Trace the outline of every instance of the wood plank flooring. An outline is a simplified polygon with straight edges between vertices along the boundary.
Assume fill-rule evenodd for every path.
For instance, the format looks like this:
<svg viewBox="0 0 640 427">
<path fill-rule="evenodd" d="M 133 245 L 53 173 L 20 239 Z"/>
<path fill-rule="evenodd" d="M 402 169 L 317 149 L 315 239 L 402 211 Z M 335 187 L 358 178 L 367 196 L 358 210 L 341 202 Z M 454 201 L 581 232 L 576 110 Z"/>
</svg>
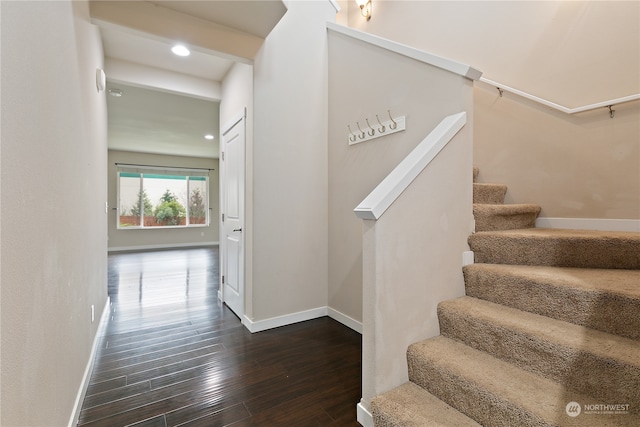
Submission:
<svg viewBox="0 0 640 427">
<path fill-rule="evenodd" d="M 109 258 L 109 294 L 111 298 L 110 316 L 104 332 L 78 423 L 82 426 L 134 426 L 138 427 L 207 426 L 358 426 L 355 409 L 361 395 L 361 335 L 327 317 L 253 334 L 249 333 L 232 312 L 218 301 L 218 248 L 197 249 L 111 254 Z"/>
</svg>

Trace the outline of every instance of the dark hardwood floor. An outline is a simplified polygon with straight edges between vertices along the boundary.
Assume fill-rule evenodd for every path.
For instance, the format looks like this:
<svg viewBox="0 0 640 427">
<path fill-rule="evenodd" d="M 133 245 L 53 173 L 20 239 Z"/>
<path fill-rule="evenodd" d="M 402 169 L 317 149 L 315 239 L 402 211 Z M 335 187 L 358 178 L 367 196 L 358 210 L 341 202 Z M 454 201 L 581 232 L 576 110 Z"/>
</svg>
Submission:
<svg viewBox="0 0 640 427">
<path fill-rule="evenodd" d="M 358 426 L 355 409 L 361 395 L 361 338 L 359 334 L 327 317 L 253 334 L 249 333 L 232 312 L 218 301 L 218 248 L 157 251 L 155 252 L 113 254 L 109 256 L 109 294 L 111 298 L 110 313 L 80 416 L 79 426 L 235 426 Z"/>
</svg>

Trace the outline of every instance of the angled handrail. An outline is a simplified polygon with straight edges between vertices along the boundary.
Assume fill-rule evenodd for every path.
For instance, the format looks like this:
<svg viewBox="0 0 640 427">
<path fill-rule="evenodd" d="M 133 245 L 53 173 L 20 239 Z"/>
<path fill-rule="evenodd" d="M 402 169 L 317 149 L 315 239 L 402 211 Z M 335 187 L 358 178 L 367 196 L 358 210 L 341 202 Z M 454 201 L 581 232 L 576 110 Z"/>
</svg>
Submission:
<svg viewBox="0 0 640 427">
<path fill-rule="evenodd" d="M 454 73 L 472 80 L 477 80 L 482 74 L 482 72 L 468 65 L 446 58 L 435 55 L 407 45 L 400 43 L 369 33 L 334 23 L 327 22 L 326 27 L 330 30 L 336 33 L 342 34 L 352 38 L 413 59 Z"/>
<path fill-rule="evenodd" d="M 569 108 L 514 88 L 508 86 L 488 79 L 482 76 L 479 81 L 495 87 L 502 92 L 502 91 L 506 91 L 536 102 L 567 114 L 574 114 L 594 110 L 600 108 L 608 107 L 612 118 L 614 110 L 611 109 L 614 105 L 633 101 L 640 100 L 640 94 L 636 94 L 596 103 L 574 108 Z"/>
<path fill-rule="evenodd" d="M 376 220 L 383 214 L 420 173 L 436 156 L 458 132 L 466 123 L 466 111 L 445 117 L 427 137 L 413 149 L 354 210 L 357 217 L 361 219 Z"/>
</svg>

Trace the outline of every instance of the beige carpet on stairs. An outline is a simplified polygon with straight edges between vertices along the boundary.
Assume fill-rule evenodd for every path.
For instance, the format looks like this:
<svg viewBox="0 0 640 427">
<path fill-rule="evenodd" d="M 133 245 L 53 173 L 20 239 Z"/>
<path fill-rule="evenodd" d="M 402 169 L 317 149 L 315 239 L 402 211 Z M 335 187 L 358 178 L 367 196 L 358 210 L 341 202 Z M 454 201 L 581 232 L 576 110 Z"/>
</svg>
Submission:
<svg viewBox="0 0 640 427">
<path fill-rule="evenodd" d="M 504 185 L 475 183 L 474 188 L 474 214 L 478 231 L 468 238 L 477 263 L 463 268 L 467 296 L 440 303 L 438 308 L 441 336 L 412 344 L 407 351 L 409 382 L 373 399 L 371 405 L 375 425 L 384 427 L 481 425 L 488 426 L 640 426 L 640 233 L 539 229 L 534 228 L 540 209 L 537 205 L 504 205 Z M 474 182 L 479 171 L 474 168 Z"/>
<path fill-rule="evenodd" d="M 571 268 L 560 267 L 490 264 L 472 264 L 463 268 L 466 286 L 466 295 L 527 311 L 628 338 L 640 340 L 640 316 L 638 310 L 640 306 L 640 270 Z"/>
<path fill-rule="evenodd" d="M 475 263 L 558 266 L 565 267 L 619 269 L 640 269 L 639 233 L 623 232 L 603 232 L 588 230 L 532 229 L 503 230 L 492 232 L 477 232 L 469 237 L 469 244 L 475 255 Z"/>
<path fill-rule="evenodd" d="M 477 231 L 488 231 L 505 230 L 525 228 L 531 228 L 535 226 L 535 222 L 541 210 L 539 206 L 531 204 L 473 204 L 473 212 Z"/>
<path fill-rule="evenodd" d="M 568 403 L 575 402 L 594 404 L 607 404 L 606 400 L 597 399 L 575 390 L 571 390 L 559 383 L 519 368 L 507 362 L 454 340 L 440 336 L 411 345 L 408 352 L 409 374 L 410 380 L 483 426 L 578 426 L 582 427 L 613 426 L 637 427 L 640 417 L 633 415 L 605 416 L 585 415 L 573 418 L 567 415 L 565 410 Z M 444 424 L 452 427 L 456 424 Z"/>
<path fill-rule="evenodd" d="M 455 300 L 442 302 L 438 309 L 441 335 L 459 341 L 530 372 L 561 383 L 569 389 L 579 390 L 590 396 L 622 402 L 640 402 L 640 363 L 637 342 L 628 338 L 617 336 L 570 323 L 467 296 Z"/>
<path fill-rule="evenodd" d="M 377 408 L 378 417 L 376 421 L 376 427 L 391 427 L 401 425 L 407 427 L 416 427 L 428 425 L 435 426 L 440 425 L 444 426 L 451 425 L 462 427 L 479 427 L 479 424 L 432 395 L 423 388 L 411 382 L 408 382 L 386 394 L 383 398 L 374 399 L 373 405 Z"/>
<path fill-rule="evenodd" d="M 499 184 L 493 184 L 473 183 L 473 204 L 503 204 L 504 200 L 507 190 L 507 186 Z"/>
</svg>

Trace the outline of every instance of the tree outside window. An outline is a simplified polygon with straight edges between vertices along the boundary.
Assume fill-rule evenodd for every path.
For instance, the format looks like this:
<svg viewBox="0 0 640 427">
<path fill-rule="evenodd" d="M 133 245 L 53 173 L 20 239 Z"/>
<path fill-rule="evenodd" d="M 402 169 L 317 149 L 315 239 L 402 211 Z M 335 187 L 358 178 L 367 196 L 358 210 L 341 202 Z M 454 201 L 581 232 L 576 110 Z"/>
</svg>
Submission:
<svg viewBox="0 0 640 427">
<path fill-rule="evenodd" d="M 184 223 L 186 216 L 186 210 L 183 205 L 179 202 L 174 194 L 168 189 L 167 189 L 161 198 L 160 203 L 154 210 L 154 214 L 157 224 L 162 226 L 173 225 L 185 225 Z"/>
</svg>

